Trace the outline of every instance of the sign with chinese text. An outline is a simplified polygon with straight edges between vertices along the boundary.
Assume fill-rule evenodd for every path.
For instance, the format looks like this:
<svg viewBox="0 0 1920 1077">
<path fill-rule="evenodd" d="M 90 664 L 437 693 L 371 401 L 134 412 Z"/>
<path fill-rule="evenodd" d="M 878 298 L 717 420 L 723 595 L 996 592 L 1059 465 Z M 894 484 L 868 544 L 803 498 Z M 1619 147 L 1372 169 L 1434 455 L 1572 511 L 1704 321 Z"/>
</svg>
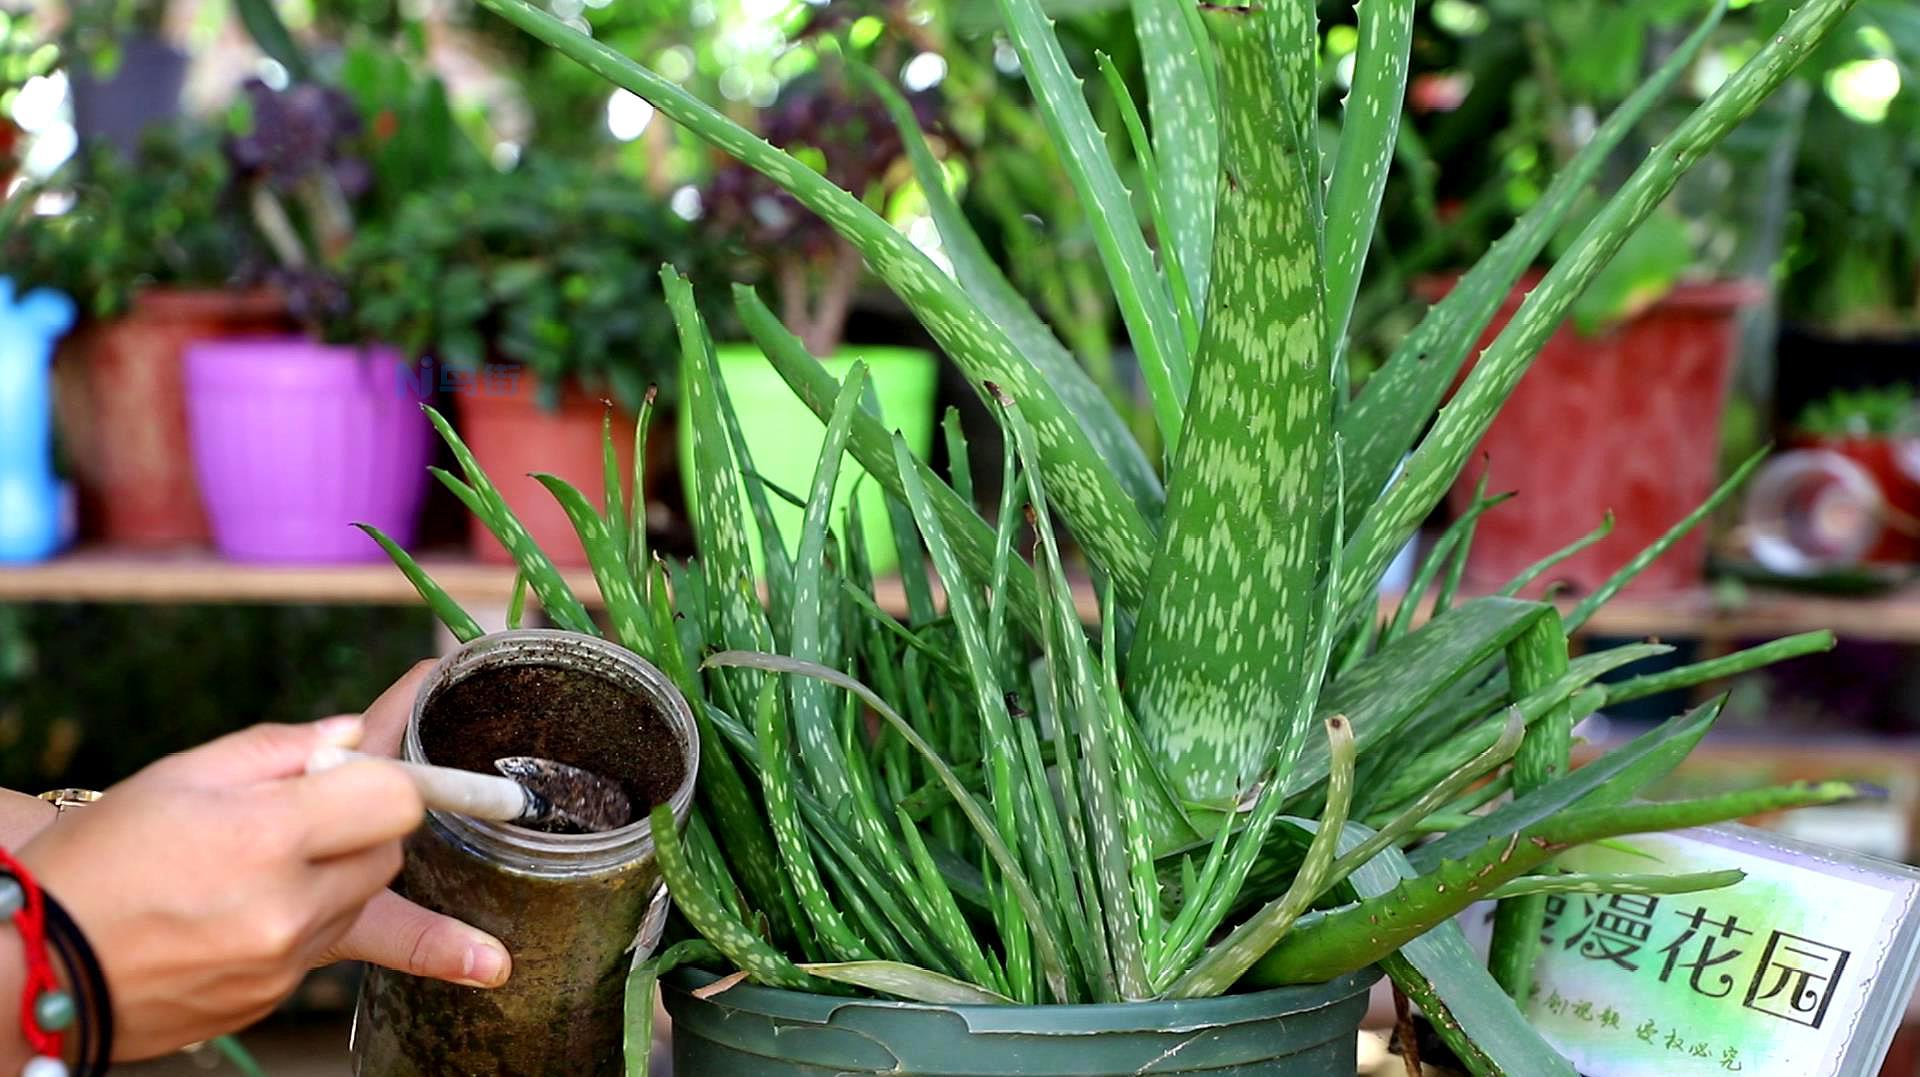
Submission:
<svg viewBox="0 0 1920 1077">
<path fill-rule="evenodd" d="M 1677 895 L 1551 896 L 1528 1016 L 1585 1077 L 1705 1077 L 1730 1073 L 1842 1077 L 1875 1072 L 1908 1005 L 1920 967 L 1920 873 L 1904 865 L 1846 853 L 1738 826 L 1629 838 L 1626 848 L 1588 847 L 1565 854 L 1557 863 L 1571 872 L 1674 873 L 1740 868 L 1747 879 L 1724 889 Z M 1473 933 L 1484 940 L 1490 905 L 1471 917 Z"/>
</svg>

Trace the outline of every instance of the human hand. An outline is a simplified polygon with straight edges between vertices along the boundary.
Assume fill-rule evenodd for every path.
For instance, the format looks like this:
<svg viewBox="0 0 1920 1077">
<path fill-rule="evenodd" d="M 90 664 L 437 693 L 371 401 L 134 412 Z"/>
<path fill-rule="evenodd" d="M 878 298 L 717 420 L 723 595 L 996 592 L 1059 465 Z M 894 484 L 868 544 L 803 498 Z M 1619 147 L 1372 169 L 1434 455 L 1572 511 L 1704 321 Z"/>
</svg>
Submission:
<svg viewBox="0 0 1920 1077">
<path fill-rule="evenodd" d="M 115 787 L 98 803 L 73 813 L 20 850 L 23 862 L 76 919 L 101 960 L 115 1002 L 117 1057 L 144 1058 L 244 1026 L 268 1013 L 314 963 L 355 956 L 426 974 L 490 985 L 505 981 L 505 949 L 479 932 L 416 907 L 384 890 L 401 864 L 399 839 L 420 823 L 424 809 L 412 783 L 395 769 L 364 762 L 315 775 L 303 774 L 305 760 L 317 747 L 356 745 L 390 752 L 422 669 L 418 667 L 361 716 L 335 718 L 305 726 L 259 726 L 161 761 Z"/>
<path fill-rule="evenodd" d="M 361 960 L 416 975 L 481 987 L 497 987 L 505 983 L 512 965 L 506 949 L 490 936 L 456 920 L 425 909 L 385 889 L 372 898 L 347 932 L 316 960 L 321 964 L 342 960 Z M 359 750 L 372 754 L 396 757 L 419 686 L 436 664 L 431 660 L 421 661 L 377 699 L 364 714 L 365 729 Z"/>
</svg>

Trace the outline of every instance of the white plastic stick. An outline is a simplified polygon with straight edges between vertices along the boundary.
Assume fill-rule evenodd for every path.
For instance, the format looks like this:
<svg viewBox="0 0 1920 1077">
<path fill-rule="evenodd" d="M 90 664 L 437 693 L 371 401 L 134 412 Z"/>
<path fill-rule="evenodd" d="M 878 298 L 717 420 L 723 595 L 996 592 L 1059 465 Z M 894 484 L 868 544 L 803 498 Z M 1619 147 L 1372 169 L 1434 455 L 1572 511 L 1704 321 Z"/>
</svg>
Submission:
<svg viewBox="0 0 1920 1077">
<path fill-rule="evenodd" d="M 483 820 L 510 822 L 523 818 L 530 807 L 526 790 L 517 782 L 509 778 L 450 768 L 404 762 L 336 747 L 317 749 L 309 758 L 305 771 L 310 774 L 332 769 L 351 762 L 372 761 L 400 768 L 410 777 L 428 807 Z"/>
</svg>

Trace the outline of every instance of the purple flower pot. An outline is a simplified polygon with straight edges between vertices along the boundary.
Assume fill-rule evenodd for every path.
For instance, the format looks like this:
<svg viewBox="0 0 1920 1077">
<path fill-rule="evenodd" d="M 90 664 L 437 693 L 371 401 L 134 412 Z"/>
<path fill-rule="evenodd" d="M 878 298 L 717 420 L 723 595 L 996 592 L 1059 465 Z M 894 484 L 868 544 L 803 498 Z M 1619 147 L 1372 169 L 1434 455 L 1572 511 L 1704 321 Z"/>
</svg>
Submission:
<svg viewBox="0 0 1920 1077">
<path fill-rule="evenodd" d="M 431 434 L 421 409 L 422 390 L 395 349 L 382 346 L 356 348 L 322 345 L 301 337 L 214 340 L 189 347 L 186 354 L 188 406 L 196 470 L 217 548 L 230 560 L 313 563 L 373 561 L 385 556 L 376 544 L 351 524 L 374 524 L 404 546 L 411 543 L 424 492 Z"/>
</svg>

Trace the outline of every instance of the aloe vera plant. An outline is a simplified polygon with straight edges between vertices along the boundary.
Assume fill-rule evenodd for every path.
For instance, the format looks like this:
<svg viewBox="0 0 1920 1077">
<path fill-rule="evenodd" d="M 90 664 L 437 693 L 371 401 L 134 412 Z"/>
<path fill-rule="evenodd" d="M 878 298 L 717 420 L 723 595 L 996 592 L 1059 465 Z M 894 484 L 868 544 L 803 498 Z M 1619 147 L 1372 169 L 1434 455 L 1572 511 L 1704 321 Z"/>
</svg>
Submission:
<svg viewBox="0 0 1920 1077">
<path fill-rule="evenodd" d="M 1301 0 L 1244 8 L 1133 0 L 1148 71 L 1150 131 L 1139 128 L 1163 242 L 1148 242 L 1037 0 L 1000 0 L 1005 27 L 1100 238 L 1099 252 L 1141 359 L 1167 453 L 1164 483 L 1113 412 L 967 231 L 915 129 L 902 129 L 954 267 L 949 276 L 852 197 L 658 76 L 522 0 L 481 1 L 780 185 L 837 231 L 919 317 L 1000 418 L 1005 447 L 999 512 L 977 510 L 962 440 L 945 479 L 891 437 L 857 366 L 836 382 L 750 289 L 734 289 L 742 324 L 827 431 L 809 491 L 769 490 L 749 460 L 687 280 L 662 270 L 682 341 L 698 468 L 691 497 L 700 563 L 670 566 L 648 555 L 638 505 L 641 477 L 609 473 L 601 503 L 549 477 L 591 556 L 615 637 L 669 673 L 694 705 L 703 741 L 696 825 L 680 835 L 656 812 L 662 860 L 680 914 L 700 939 L 634 969 L 633 990 L 649 990 L 665 963 L 720 960 L 765 985 L 833 993 L 860 990 L 931 1002 L 1064 1003 L 1188 997 L 1317 980 L 1379 963 L 1478 1073 L 1570 1073 L 1519 1015 L 1541 894 L 1727 885 L 1735 872 L 1665 878 L 1560 876 L 1552 856 L 1571 845 L 1857 796 L 1846 783 L 1811 783 L 1657 805 L 1631 802 L 1703 738 L 1719 708 L 1696 709 L 1569 772 L 1571 725 L 1608 701 L 1674 690 L 1832 645 L 1816 632 L 1698 665 L 1601 686 L 1600 676 L 1665 650 L 1645 643 L 1569 657 L 1567 634 L 1724 497 L 1745 471 L 1578 608 L 1457 592 L 1471 521 L 1452 531 L 1417 578 L 1434 591 L 1430 617 L 1374 618 L 1384 567 L 1443 493 L 1537 349 L 1575 297 L 1692 161 L 1754 109 L 1849 8 L 1849 0 L 1811 0 L 1647 159 L 1562 257 L 1436 419 L 1434 410 L 1498 305 L 1624 134 L 1692 60 L 1720 9 L 1586 146 L 1538 204 L 1432 313 L 1356 400 L 1341 372 L 1354 284 L 1370 240 L 1404 85 L 1412 0 L 1360 4 L 1360 53 L 1330 178 L 1313 131 L 1314 6 Z M 549 618 L 578 631 L 598 630 L 444 422 L 464 474 L 439 477 L 501 537 Z M 904 560 L 905 618 L 883 613 L 858 517 L 833 515 L 828 497 L 848 455 L 885 491 Z M 797 550 L 761 525 L 765 578 L 755 581 L 746 520 L 782 496 L 808 504 Z M 1469 953 L 1450 918 L 1482 898 L 1503 901 L 1490 975 Z M 1101 608 L 1089 632 L 1054 537 L 1056 521 L 1070 529 L 1088 556 Z M 478 627 L 402 553 L 387 547 L 458 635 Z"/>
</svg>

